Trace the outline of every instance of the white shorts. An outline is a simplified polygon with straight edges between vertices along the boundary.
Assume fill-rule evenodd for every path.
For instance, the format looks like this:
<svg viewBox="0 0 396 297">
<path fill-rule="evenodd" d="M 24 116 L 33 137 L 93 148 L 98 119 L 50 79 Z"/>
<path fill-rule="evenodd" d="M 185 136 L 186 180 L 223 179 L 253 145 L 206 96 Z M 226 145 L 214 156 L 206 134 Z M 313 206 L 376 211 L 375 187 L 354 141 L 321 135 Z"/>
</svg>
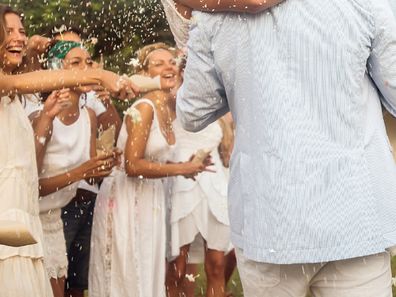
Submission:
<svg viewBox="0 0 396 297">
<path fill-rule="evenodd" d="M 43 228 L 44 240 L 43 244 L 44 248 L 44 262 L 49 278 L 56 278 L 67 277 L 68 262 L 66 250 L 66 245 L 63 228 L 63 223 L 61 217 L 61 209 L 56 209 L 44 213 L 40 213 L 40 219 L 42 223 Z"/>
</svg>

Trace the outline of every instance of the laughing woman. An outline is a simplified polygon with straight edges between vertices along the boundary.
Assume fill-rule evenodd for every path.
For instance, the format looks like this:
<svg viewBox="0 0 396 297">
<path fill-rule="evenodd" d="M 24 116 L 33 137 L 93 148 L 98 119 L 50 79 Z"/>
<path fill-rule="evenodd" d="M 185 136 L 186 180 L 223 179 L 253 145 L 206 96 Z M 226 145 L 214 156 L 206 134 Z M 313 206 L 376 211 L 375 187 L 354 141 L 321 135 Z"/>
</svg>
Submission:
<svg viewBox="0 0 396 297">
<path fill-rule="evenodd" d="M 0 244 L 0 285 L 2 297 L 29 296 L 52 297 L 52 290 L 43 263 L 42 229 L 39 217 L 37 167 L 33 131 L 17 95 L 51 90 L 64 87 L 73 87 L 78 85 L 97 84 L 105 84 L 113 92 L 133 90 L 133 86 L 126 81 L 120 90 L 117 84 L 119 77 L 113 73 L 100 70 L 67 72 L 63 71 L 54 72 L 46 71 L 17 75 L 13 74 L 22 61 L 27 39 L 20 14 L 7 6 L 0 5 L 0 140 L 0 220 L 9 220 L 18 222 L 28 227 L 38 243 L 33 245 L 18 247 L 10 247 Z"/>
<path fill-rule="evenodd" d="M 165 263 L 166 231 L 165 227 L 166 195 L 166 177 L 181 175 L 192 177 L 205 169 L 205 164 L 188 161 L 170 165 L 175 143 L 175 137 L 172 126 L 172 119 L 168 104 L 172 88 L 175 86 L 177 69 L 173 54 L 165 44 L 155 44 L 147 46 L 140 51 L 139 60 L 142 74 L 151 77 L 160 76 L 162 89 L 145 95 L 143 99 L 138 99 L 125 115 L 117 146 L 124 151 L 124 160 L 122 168 L 112 176 L 105 178 L 96 201 L 91 243 L 92 247 L 89 274 L 89 292 L 91 297 L 165 297 Z"/>
</svg>

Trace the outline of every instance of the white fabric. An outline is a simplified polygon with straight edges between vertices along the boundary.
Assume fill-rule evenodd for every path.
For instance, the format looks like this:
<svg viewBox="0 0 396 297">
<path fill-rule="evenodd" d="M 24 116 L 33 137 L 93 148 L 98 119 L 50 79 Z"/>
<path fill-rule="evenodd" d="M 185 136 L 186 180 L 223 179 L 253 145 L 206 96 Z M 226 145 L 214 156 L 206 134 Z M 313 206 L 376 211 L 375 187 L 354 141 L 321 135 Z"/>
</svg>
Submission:
<svg viewBox="0 0 396 297">
<path fill-rule="evenodd" d="M 165 247 L 166 243 L 165 218 L 165 191 L 162 179 L 146 179 L 127 177 L 123 169 L 115 171 L 113 175 L 105 179 L 102 185 L 96 201 L 91 241 L 91 252 L 89 278 L 90 297 L 165 297 Z M 133 105 L 135 106 L 144 102 L 152 106 L 154 110 L 154 116 L 145 152 L 145 158 L 154 162 L 165 162 L 169 160 L 174 147 L 168 144 L 161 132 L 154 106 L 150 100 L 140 99 Z M 124 119 L 117 146 L 124 150 L 128 135 Z"/>
<path fill-rule="evenodd" d="M 67 276 L 68 262 L 66 250 L 66 243 L 63 230 L 63 222 L 61 218 L 61 209 L 50 210 L 48 213 L 41 213 L 40 218 L 42 222 L 44 234 L 45 250 L 44 256 L 44 261 L 48 276 L 55 279 Z"/>
<path fill-rule="evenodd" d="M 84 162 L 90 159 L 90 150 L 91 126 L 89 114 L 87 108 L 82 108 L 79 117 L 72 125 L 65 125 L 56 117 L 53 122 L 53 129 L 51 138 L 47 145 L 46 152 L 44 158 L 40 177 L 50 177 L 65 173 L 71 169 L 77 167 Z M 44 197 L 40 197 L 40 212 L 42 213 L 52 209 L 62 208 L 68 204 L 75 195 L 79 183 L 77 182 Z"/>
<path fill-rule="evenodd" d="M 28 116 L 33 113 L 35 112 L 43 109 L 43 106 L 42 99 L 39 94 L 27 94 L 21 96 L 21 101 L 24 108 L 25 112 L 27 115 Z"/>
<path fill-rule="evenodd" d="M 86 95 L 83 94 L 80 98 L 80 107 L 84 106 L 84 105 L 92 109 L 97 117 L 104 113 L 107 110 L 105 106 L 100 99 L 99 99 L 94 91 L 93 91 L 86 93 Z M 85 95 L 86 97 L 86 101 L 82 100 L 84 97 Z"/>
<path fill-rule="evenodd" d="M 264 263 L 260 263 L 249 260 L 243 255 L 243 251 L 237 248 L 236 251 L 239 273 L 241 278 L 245 297 L 305 297 L 310 292 L 311 297 L 392 297 L 390 256 L 387 252 L 368 256 L 350 259 L 317 264 L 298 264 L 284 265 Z"/>
<path fill-rule="evenodd" d="M 211 151 L 212 162 L 215 164 L 212 169 L 216 172 L 203 172 L 196 177 L 196 181 L 182 177 L 175 177 L 173 180 L 171 199 L 171 214 L 170 218 L 171 226 L 171 258 L 179 255 L 180 247 L 193 242 L 198 232 L 207 242 L 209 247 L 218 250 L 225 251 L 229 250 L 230 245 L 229 236 L 229 222 L 227 208 L 227 186 L 228 180 L 218 152 L 218 147 L 222 139 L 222 131 L 220 125 L 216 122 L 210 125 L 200 132 L 194 133 L 185 131 L 181 126 L 178 120 L 175 120 L 173 125 L 177 141 L 177 146 L 175 152 L 173 161 L 177 162 L 181 162 L 189 160 L 191 156 L 201 149 Z M 186 224 L 190 226 L 191 231 L 187 231 Z"/>
<path fill-rule="evenodd" d="M 33 259 L 26 257 L 20 257 L 16 256 L 6 259 L 0 260 L 0 279 L 1 297 L 21 297 L 30 296 L 53 297 L 52 289 L 43 264 L 41 259 Z"/>
<path fill-rule="evenodd" d="M 0 219 L 17 221 L 29 227 L 38 243 L 36 244 L 17 248 L 0 245 L 0 286 L 2 296 L 39 296 L 52 297 L 52 291 L 43 265 L 43 237 L 41 223 L 39 219 L 38 192 L 38 181 L 33 131 L 21 104 L 17 98 L 13 102 L 7 97 L 2 97 L 0 101 L 0 198 Z"/>
<path fill-rule="evenodd" d="M 175 40 L 176 44 L 179 49 L 183 49 L 186 47 L 188 39 L 189 29 L 191 24 L 191 20 L 185 18 L 176 10 L 175 4 L 173 0 L 161 0 L 170 28 Z"/>
<path fill-rule="evenodd" d="M 221 223 L 214 217 L 209 208 L 207 199 L 202 199 L 201 201 L 190 214 L 171 225 L 172 243 L 172 256 L 178 256 L 180 247 L 190 244 L 188 256 L 189 263 L 203 263 L 205 252 L 204 239 L 208 249 L 225 252 L 225 253 L 229 252 L 232 248 L 230 241 L 230 230 L 229 226 Z M 202 193 L 197 193 L 198 187 L 197 187 L 190 193 L 193 195 L 205 195 Z"/>
</svg>

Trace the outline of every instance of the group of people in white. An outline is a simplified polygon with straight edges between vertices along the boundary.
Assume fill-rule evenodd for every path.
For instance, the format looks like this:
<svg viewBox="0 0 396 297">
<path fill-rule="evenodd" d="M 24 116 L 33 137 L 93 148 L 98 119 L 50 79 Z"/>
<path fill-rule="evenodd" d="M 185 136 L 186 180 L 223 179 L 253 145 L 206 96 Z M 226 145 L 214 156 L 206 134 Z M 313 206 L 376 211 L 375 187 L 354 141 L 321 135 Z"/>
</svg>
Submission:
<svg viewBox="0 0 396 297">
<path fill-rule="evenodd" d="M 10 7 L 1 5 L 1 36 L 2 94 L 1 107 L 2 135 L 1 192 L 8 195 L 2 199 L 1 218 L 20 221 L 27 226 L 39 243 L 30 246 L 14 247 L 1 246 L 0 272 L 3 292 L 8 296 L 67 296 L 82 296 L 89 285 L 89 296 L 181 296 L 186 294 L 185 278 L 188 263 L 204 262 L 208 281 L 208 296 L 226 296 L 225 279 L 226 254 L 233 258 L 227 210 L 227 170 L 232 145 L 233 131 L 230 116 L 222 118 L 199 133 L 189 133 L 182 128 L 176 117 L 176 93 L 183 80 L 184 53 L 161 42 L 146 46 L 138 51 L 138 64 L 133 72 L 150 77 L 160 77 L 160 88 L 141 95 L 126 112 L 122 122 L 109 97 L 133 99 L 139 90 L 129 79 L 104 70 L 92 60 L 77 29 L 65 27 L 63 31 L 56 31 L 50 40 L 34 36 L 30 39 L 26 36 L 21 15 Z M 163 4 L 174 28 L 174 20 L 183 21 L 175 37 L 180 47 L 185 48 L 186 37 L 180 40 L 179 33 L 186 34 L 190 14 L 185 6 L 168 1 Z M 97 144 L 97 134 L 109 134 L 111 145 L 104 148 Z M 88 258 L 74 259 L 75 239 L 80 249 L 88 250 Z M 90 216 L 76 232 L 75 221 L 82 221 L 75 209 Z M 87 280 L 85 284 L 69 282 L 65 287 L 66 278 L 74 279 L 77 273 Z M 78 242 L 77 233 L 87 229 L 85 240 Z M 74 262 L 89 260 L 89 283 L 87 265 L 80 265 Z M 16 276 L 25 275 L 22 283 Z M 97 195 L 96 202 L 88 197 Z M 68 265 L 78 267 L 72 271 Z"/>
<path fill-rule="evenodd" d="M 215 37 L 209 40 L 198 22 L 208 17 L 193 11 L 232 12 L 231 16 L 215 23 L 212 33 L 226 40 L 228 36 L 219 23 L 231 22 L 235 14 L 242 13 L 252 32 L 260 31 L 261 12 L 279 4 L 282 0 L 265 1 L 255 0 L 161 0 L 178 48 L 161 43 L 146 45 L 137 52 L 137 63 L 131 71 L 148 78 L 159 79 L 160 85 L 142 93 L 129 77 L 104 70 L 101 64 L 93 61 L 77 29 L 70 27 L 55 31 L 50 39 L 26 36 L 21 14 L 7 5 L 0 5 L 0 184 L 0 220 L 16 221 L 25 224 L 36 240 L 36 244 L 18 247 L 0 245 L 0 285 L 3 296 L 73 297 L 82 296 L 87 289 L 90 297 L 165 297 L 194 296 L 192 284 L 197 273 L 193 263 L 204 263 L 207 280 L 206 297 L 224 297 L 228 295 L 226 285 L 236 261 L 231 240 L 232 228 L 237 250 L 237 257 L 246 296 L 301 296 L 287 287 L 306 266 L 312 278 L 301 291 L 303 297 L 318 275 L 315 269 L 324 271 L 332 262 L 369 255 L 384 249 L 379 243 L 368 252 L 342 251 L 335 248 L 325 257 L 320 256 L 322 245 L 312 257 L 297 247 L 301 254 L 260 247 L 262 234 L 254 233 L 263 229 L 272 245 L 287 246 L 291 249 L 300 244 L 298 234 L 290 234 L 290 241 L 273 234 L 270 227 L 259 220 L 261 207 L 238 209 L 235 197 L 251 202 L 266 196 L 268 189 L 246 189 L 246 185 L 231 195 L 231 221 L 228 210 L 228 169 L 234 141 L 234 124 L 228 109 L 234 114 L 240 139 L 247 133 L 261 132 L 261 119 L 248 115 L 249 121 L 256 118 L 255 129 L 248 131 L 243 126 L 250 108 L 243 111 L 233 99 L 250 81 L 237 77 L 231 87 L 227 83 L 238 67 L 223 72 L 223 56 L 230 55 L 226 48 L 219 47 Z M 272 150 L 258 147 L 254 151 L 255 139 L 251 138 L 251 144 L 236 142 L 237 166 L 244 167 L 250 159 L 249 152 L 265 159 Z M 186 86 L 178 97 L 177 93 L 184 81 L 185 55 L 190 29 L 194 38 L 188 45 L 193 57 L 187 65 Z M 121 119 L 110 99 L 117 100 L 134 100 Z M 259 163 L 249 165 L 258 180 L 263 170 L 277 170 L 276 160 L 268 163 L 274 167 L 260 168 Z M 299 188 L 292 181 L 285 189 L 281 182 L 270 189 L 284 193 L 293 188 L 290 200 Z M 281 200 L 264 211 L 278 219 L 282 217 Z M 299 11 L 293 14 L 286 5 L 274 13 L 298 16 Z M 313 13 L 315 5 L 306 0 L 306 14 Z M 258 219 L 253 223 L 246 218 L 247 210 Z M 222 63 L 207 67 L 213 59 L 206 50 Z M 234 64 L 245 57 L 243 53 L 237 52 Z M 272 151 L 273 157 L 278 153 L 275 140 Z M 300 217 L 295 219 L 293 227 L 299 228 Z M 389 273 L 380 272 L 385 284 Z M 258 237 L 257 244 L 244 237 Z M 234 177 L 234 188 L 241 181 Z M 322 262 L 316 267 L 303 265 Z M 381 262 L 390 260 L 381 254 Z M 239 225 L 246 225 L 239 235 Z M 391 246 L 391 235 L 385 245 Z M 360 291 L 364 288 L 354 279 Z M 365 292 L 376 292 L 371 286 Z M 320 244 L 328 244 L 324 237 Z"/>
</svg>

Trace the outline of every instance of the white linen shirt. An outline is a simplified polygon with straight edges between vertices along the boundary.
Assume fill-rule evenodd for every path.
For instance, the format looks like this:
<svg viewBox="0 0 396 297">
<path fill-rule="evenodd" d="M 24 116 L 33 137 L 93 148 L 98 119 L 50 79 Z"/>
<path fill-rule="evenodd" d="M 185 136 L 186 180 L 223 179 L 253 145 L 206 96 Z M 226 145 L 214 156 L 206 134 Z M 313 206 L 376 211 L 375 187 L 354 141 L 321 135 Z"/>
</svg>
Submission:
<svg viewBox="0 0 396 297">
<path fill-rule="evenodd" d="M 396 23 L 387 0 L 288 0 L 272 9 L 257 15 L 227 13 L 211 14 L 198 12 L 194 13 L 195 23 L 191 26 L 185 81 L 178 95 L 177 106 L 178 117 L 187 131 L 198 131 L 214 121 L 230 109 L 236 124 L 236 142 L 232 158 L 229 192 L 229 209 L 233 243 L 244 251 L 245 256 L 255 261 L 283 264 L 324 262 L 351 258 L 383 252 L 386 248 L 396 244 L 396 169 L 382 119 L 379 90 L 387 108 L 396 116 Z"/>
</svg>

